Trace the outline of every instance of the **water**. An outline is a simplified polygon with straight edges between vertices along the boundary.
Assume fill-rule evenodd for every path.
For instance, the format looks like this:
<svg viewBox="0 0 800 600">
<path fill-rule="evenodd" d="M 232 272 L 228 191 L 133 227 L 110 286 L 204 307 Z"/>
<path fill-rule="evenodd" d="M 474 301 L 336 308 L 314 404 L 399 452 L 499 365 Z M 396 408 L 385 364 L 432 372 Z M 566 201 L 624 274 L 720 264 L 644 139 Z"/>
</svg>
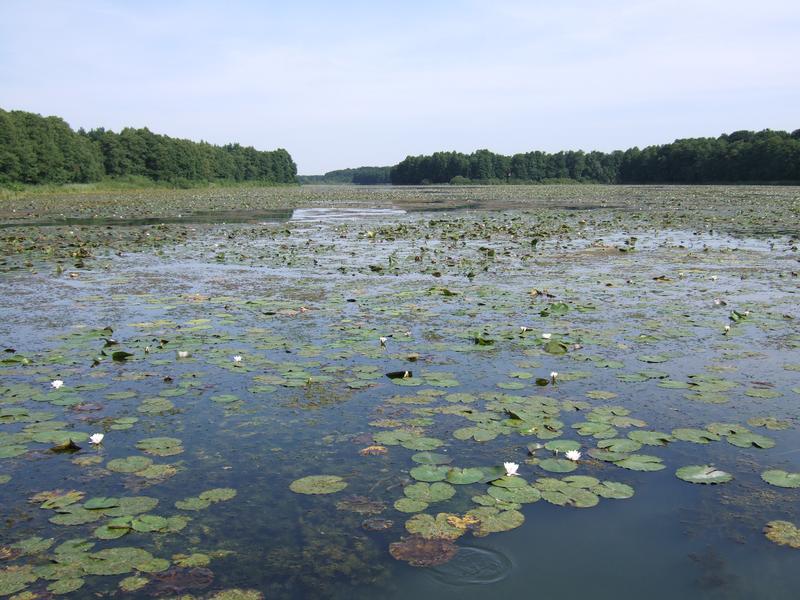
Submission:
<svg viewBox="0 0 800 600">
<path fill-rule="evenodd" d="M 291 218 L 198 223 L 187 238 L 165 239 L 151 249 L 134 250 L 145 223 L 114 231 L 127 250 L 118 254 L 99 244 L 82 269 L 64 262 L 59 274 L 46 254 L 33 255 L 28 267 L 13 262 L 0 279 L 0 336 L 6 351 L 0 405 L 0 448 L 23 445 L 21 454 L 0 459 L 0 473 L 11 476 L 0 488 L 5 521 L 0 547 L 9 547 L 7 564 L 39 569 L 53 562 L 55 545 L 76 537 L 93 539 L 99 548 L 141 547 L 170 563 L 160 574 L 143 573 L 144 588 L 121 592 L 117 585 L 137 567 L 119 575 L 84 574 L 76 599 L 94 593 L 135 598 L 187 593 L 200 597 L 235 587 L 260 591 L 270 598 L 483 598 L 490 595 L 553 598 L 793 598 L 798 582 L 794 549 L 768 541 L 761 531 L 770 520 L 797 521 L 798 490 L 767 485 L 759 475 L 766 469 L 800 470 L 797 429 L 799 342 L 794 243 L 783 234 L 757 238 L 646 223 L 598 210 L 556 213 L 338 209 L 295 210 Z M 392 559 L 387 548 L 404 537 L 409 514 L 392 508 L 413 479 L 415 450 L 383 441 L 385 453 L 360 455 L 380 432 L 402 430 L 429 441 L 456 466 L 486 469 L 515 460 L 525 481 L 583 475 L 630 485 L 632 499 L 601 499 L 590 509 L 555 505 L 543 499 L 519 508 L 526 521 L 517 528 L 476 538 L 469 530 L 454 542 L 462 549 L 451 562 L 426 569 Z M 740 448 L 722 439 L 706 444 L 677 441 L 634 451 L 663 459 L 662 471 L 631 471 L 588 455 L 602 439 L 578 434 L 573 424 L 600 419 L 610 405 L 645 423 L 619 424 L 611 437 L 624 438 L 634 429 L 663 431 L 729 422 L 771 439 L 774 448 Z M 57 489 L 81 491 L 85 498 L 146 496 L 159 501 L 147 514 L 190 517 L 181 531 L 130 532 L 114 541 L 95 538 L 106 517 L 75 526 L 49 523 L 55 512 L 28 501 L 35 493 Z M 544 448 L 530 455 L 526 445 L 553 438 L 577 440 L 583 454 L 574 473 L 549 473 L 535 462 L 555 455 Z M 82 439 L 77 454 L 52 454 L 49 442 L 35 441 L 37 430 L 107 434 L 96 449 Z M 551 412 L 561 434 L 522 434 L 506 412 L 523 406 Z M 464 515 L 491 486 L 480 482 L 454 486 L 454 496 L 421 512 Z M 677 467 L 710 464 L 733 474 L 733 482 L 713 486 L 693 485 L 674 477 Z M 348 487 L 330 495 L 294 494 L 288 485 L 302 476 L 339 475 Z M 170 467 L 155 478 L 109 470 L 109 461 L 134 455 Z M 191 512 L 174 504 L 213 488 L 235 489 L 236 496 Z M 183 451 L 163 457 L 136 448 L 142 439 L 176 437 Z M 33 535 L 56 540 L 40 553 L 17 557 L 12 545 Z M 487 427 L 496 437 L 484 443 L 461 438 L 464 427 Z M 394 522 L 387 531 L 366 531 L 361 522 L 376 515 Z M 767 415 L 787 425 L 778 431 L 745 422 Z M 565 343 L 566 354 L 547 353 L 542 333 Z M 704 395 L 691 376 L 718 377 Z M 411 380 L 389 380 L 385 372 L 413 370 Z M 544 308 L 563 301 L 568 311 L 543 317 Z M 96 230 L 86 223 L 81 239 L 98 242 Z M 109 354 L 118 349 L 133 353 L 127 361 L 114 361 Z M 40 591 L 53 581 L 39 578 L 27 586 Z M 9 409 L 40 412 L 19 421 Z M 128 429 L 117 428 L 119 417 L 137 418 Z M 617 376 L 644 373 L 642 381 L 624 381 Z M 179 556 L 200 553 L 202 567 Z M 730 320 L 732 310 L 750 313 L 739 322 Z M 633 235 L 635 251 L 619 251 Z M 57 229 L 48 240 L 71 240 Z M 559 373 L 558 385 L 548 383 L 551 370 Z"/>
</svg>

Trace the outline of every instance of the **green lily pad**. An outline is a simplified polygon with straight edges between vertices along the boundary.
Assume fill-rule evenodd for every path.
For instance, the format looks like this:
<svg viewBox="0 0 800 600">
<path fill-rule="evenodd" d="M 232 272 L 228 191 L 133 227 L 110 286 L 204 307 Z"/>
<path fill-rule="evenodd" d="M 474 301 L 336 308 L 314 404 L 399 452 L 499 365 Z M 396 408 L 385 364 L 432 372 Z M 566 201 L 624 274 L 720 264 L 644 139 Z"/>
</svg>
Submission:
<svg viewBox="0 0 800 600">
<path fill-rule="evenodd" d="M 427 502 L 406 497 L 395 500 L 394 507 L 395 509 L 401 512 L 408 513 L 416 513 L 427 509 L 429 505 Z"/>
<path fill-rule="evenodd" d="M 151 458 L 140 456 L 130 456 L 125 458 L 113 459 L 106 464 L 106 468 L 111 471 L 123 473 L 135 473 L 143 470 L 150 466 L 153 462 Z"/>
<path fill-rule="evenodd" d="M 474 532 L 475 537 L 482 537 L 492 533 L 507 531 L 523 525 L 525 519 L 523 514 L 516 510 L 501 510 L 491 507 L 481 507 L 467 511 L 467 516 L 475 518 L 479 521 L 478 527 Z"/>
<path fill-rule="evenodd" d="M 657 471 L 665 468 L 661 458 L 653 456 L 647 455 L 634 454 L 614 463 L 615 464 L 626 469 L 638 471 Z"/>
<path fill-rule="evenodd" d="M 59 579 L 48 585 L 47 590 L 57 595 L 71 593 L 81 588 L 85 583 L 84 579 L 77 577 L 73 578 L 67 578 Z"/>
<path fill-rule="evenodd" d="M 701 484 L 715 484 L 724 483 L 732 480 L 733 478 L 731 474 L 707 465 L 690 465 L 677 469 L 675 474 L 678 478 L 690 483 Z"/>
<path fill-rule="evenodd" d="M 591 491 L 602 498 L 613 499 L 626 499 L 631 498 L 634 494 L 634 489 L 629 485 L 617 482 L 607 481 L 603 481 L 598 485 L 591 488 Z"/>
<path fill-rule="evenodd" d="M 472 484 L 480 481 L 484 478 L 484 474 L 482 470 L 477 468 L 450 468 L 447 473 L 446 480 L 450 483 L 458 485 Z"/>
<path fill-rule="evenodd" d="M 729 443 L 738 447 L 746 448 L 753 447 L 764 449 L 768 449 L 774 447 L 776 443 L 772 439 L 762 435 L 749 432 L 747 433 L 741 433 L 727 436 L 727 440 Z"/>
<path fill-rule="evenodd" d="M 450 456 L 443 454 L 431 452 L 420 452 L 411 456 L 411 459 L 418 464 L 439 465 L 448 464 L 452 462 L 453 458 Z"/>
<path fill-rule="evenodd" d="M 542 459 L 538 464 L 539 467 L 547 471 L 557 473 L 568 473 L 576 470 L 578 466 L 576 462 L 572 460 L 553 458 Z"/>
<path fill-rule="evenodd" d="M 775 469 L 765 471 L 761 474 L 761 478 L 768 483 L 775 486 L 787 488 L 800 488 L 800 473 L 789 472 L 782 470 Z"/>
<path fill-rule="evenodd" d="M 408 532 L 414 534 L 419 535 L 426 539 L 448 539 L 453 540 L 464 534 L 464 530 L 449 523 L 448 518 L 454 516 L 448 513 L 438 513 L 436 517 L 426 514 L 416 514 L 406 521 L 405 527 Z"/>
<path fill-rule="evenodd" d="M 233 498 L 237 495 L 236 490 L 231 488 L 213 488 L 199 494 L 199 499 L 214 503 L 231 500 Z"/>
<path fill-rule="evenodd" d="M 0 595 L 10 595 L 25 589 L 29 584 L 34 582 L 40 578 L 35 574 L 31 565 L 23 565 L 21 566 L 10 566 L 0 570 Z"/>
<path fill-rule="evenodd" d="M 401 442 L 401 446 L 410 450 L 423 451 L 428 451 L 433 450 L 443 445 L 442 441 L 435 438 L 425 437 L 417 437 Z"/>
<path fill-rule="evenodd" d="M 184 451 L 181 440 L 176 438 L 168 437 L 156 437 L 141 440 L 136 444 L 136 448 L 148 454 L 159 456 L 170 456 L 179 454 Z"/>
<path fill-rule="evenodd" d="M 677 440 L 678 440 L 701 444 L 707 444 L 711 442 L 720 440 L 720 436 L 718 434 L 705 430 L 690 428 L 679 428 L 672 431 L 672 436 Z"/>
<path fill-rule="evenodd" d="M 554 452 L 559 452 L 563 453 L 569 451 L 580 450 L 581 446 L 580 442 L 572 440 L 558 439 L 560 440 L 552 440 L 547 442 L 544 446 L 547 450 Z"/>
<path fill-rule="evenodd" d="M 449 468 L 445 466 L 429 465 L 422 465 L 417 467 L 412 468 L 409 473 L 412 477 L 418 481 L 427 482 L 432 482 L 441 481 L 445 479 L 449 470 Z"/>
<path fill-rule="evenodd" d="M 309 476 L 298 479 L 292 482 L 289 487 L 294 493 L 315 495 L 318 494 L 329 494 L 339 492 L 347 487 L 347 483 L 340 476 L 326 475 L 317 475 L 313 476 Z"/>
<path fill-rule="evenodd" d="M 632 431 L 628 433 L 628 438 L 645 445 L 660 446 L 664 446 L 675 439 L 670 434 L 656 431 L 644 431 L 638 430 L 636 431 Z"/>
<path fill-rule="evenodd" d="M 428 503 L 432 503 L 446 500 L 452 498 L 455 494 L 455 489 L 452 485 L 442 482 L 435 482 L 431 484 L 420 482 L 418 483 L 409 485 L 404 488 L 403 492 L 409 498 Z"/>
<path fill-rule="evenodd" d="M 528 503 L 532 503 L 538 501 L 541 497 L 540 491 L 536 488 L 528 485 L 512 488 L 506 488 L 494 486 L 490 486 L 487 493 L 494 498 L 505 502 L 521 504 Z"/>
</svg>

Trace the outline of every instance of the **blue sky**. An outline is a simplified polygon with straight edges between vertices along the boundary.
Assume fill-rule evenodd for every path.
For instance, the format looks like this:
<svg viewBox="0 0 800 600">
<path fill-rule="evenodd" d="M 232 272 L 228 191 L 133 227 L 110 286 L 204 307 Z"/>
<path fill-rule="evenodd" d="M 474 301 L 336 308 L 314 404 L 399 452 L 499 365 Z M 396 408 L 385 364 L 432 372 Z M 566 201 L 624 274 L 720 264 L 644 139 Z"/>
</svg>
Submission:
<svg viewBox="0 0 800 600">
<path fill-rule="evenodd" d="M 145 126 L 158 133 L 217 143 L 237 142 L 263 149 L 284 147 L 292 154 L 302 175 L 351 166 L 394 164 L 409 154 L 485 148 L 508 154 L 532 150 L 611 150 L 745 129 L 800 129 L 800 3 L 795 0 L 738 0 L 474 1 L 334 2 L 70 1 L 2 0 L 0 7 L 0 107 L 63 116 L 74 128 Z"/>
</svg>

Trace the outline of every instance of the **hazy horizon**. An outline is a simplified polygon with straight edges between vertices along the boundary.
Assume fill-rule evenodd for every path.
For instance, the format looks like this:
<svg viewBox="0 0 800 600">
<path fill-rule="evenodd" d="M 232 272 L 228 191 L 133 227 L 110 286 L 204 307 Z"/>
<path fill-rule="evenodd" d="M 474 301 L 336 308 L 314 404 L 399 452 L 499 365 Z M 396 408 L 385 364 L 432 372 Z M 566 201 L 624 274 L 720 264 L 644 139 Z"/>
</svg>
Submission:
<svg viewBox="0 0 800 600">
<path fill-rule="evenodd" d="M 774 0 L 757 3 L 709 1 L 704 3 L 620 0 L 602 4 L 572 1 L 552 5 L 536 2 L 411 2 L 384 4 L 306 2 L 279 6 L 254 2 L 135 2 L 86 1 L 78 8 L 62 2 L 9 0 L 0 5 L 0 107 L 62 117 L 75 128 L 147 127 L 158 133 L 220 144 L 235 142 L 265 150 L 283 146 L 292 154 L 300 174 L 320 174 L 334 169 L 395 164 L 407 156 L 449 149 L 467 152 L 482 148 L 505 154 L 535 150 L 611 150 L 672 142 L 675 138 L 715 136 L 740 129 L 797 129 L 800 125 L 800 68 L 794 58 L 800 54 L 800 4 Z"/>
</svg>

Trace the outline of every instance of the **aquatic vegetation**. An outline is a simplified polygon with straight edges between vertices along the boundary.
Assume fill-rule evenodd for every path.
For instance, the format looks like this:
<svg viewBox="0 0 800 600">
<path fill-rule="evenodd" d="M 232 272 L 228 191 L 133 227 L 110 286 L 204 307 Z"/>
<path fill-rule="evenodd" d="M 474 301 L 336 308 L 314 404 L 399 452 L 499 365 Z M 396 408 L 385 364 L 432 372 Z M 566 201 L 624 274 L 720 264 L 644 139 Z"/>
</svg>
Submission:
<svg viewBox="0 0 800 600">
<path fill-rule="evenodd" d="M 467 568 L 484 535 L 515 547 L 510 531 L 561 536 L 602 556 L 593 536 L 627 553 L 632 545 L 614 532 L 658 518 L 658 526 L 718 547 L 727 560 L 738 560 L 713 536 L 720 520 L 746 544 L 763 543 L 764 523 L 792 518 L 798 480 L 795 454 L 800 333 L 796 302 L 796 239 L 791 220 L 794 191 L 715 188 L 677 190 L 543 187 L 538 193 L 500 187 L 468 191 L 396 190 L 228 191 L 195 198 L 179 192 L 141 200 L 140 209 L 186 220 L 112 226 L 105 218 L 134 215 L 130 206 L 107 207 L 89 198 L 75 197 L 75 213 L 100 222 L 62 222 L 54 199 L 36 208 L 55 224 L 28 227 L 23 219 L 4 229 L 0 269 L 2 332 L 8 348 L 0 359 L 0 495 L 9 515 L 0 588 L 39 594 L 213 595 L 262 593 L 267 597 L 380 597 L 385 583 L 405 590 L 405 563 L 430 569 Z M 365 200 L 412 209 L 471 202 L 472 210 L 363 213 L 355 220 L 318 207 L 354 207 Z M 558 563 L 528 547 L 513 562 L 558 571 Z M 653 552 L 674 564 L 679 542 L 666 540 Z M 44 285 L 53 290 L 53 307 L 34 302 Z M 689 525 L 680 520 L 687 506 L 698 513 Z M 245 210 L 198 217 L 197 210 Z M 292 202 L 317 209 L 291 215 Z M 783 540 L 792 530 L 770 525 Z M 773 546 L 771 560 L 791 551 Z M 791 578 L 777 562 L 773 572 Z"/>
</svg>

